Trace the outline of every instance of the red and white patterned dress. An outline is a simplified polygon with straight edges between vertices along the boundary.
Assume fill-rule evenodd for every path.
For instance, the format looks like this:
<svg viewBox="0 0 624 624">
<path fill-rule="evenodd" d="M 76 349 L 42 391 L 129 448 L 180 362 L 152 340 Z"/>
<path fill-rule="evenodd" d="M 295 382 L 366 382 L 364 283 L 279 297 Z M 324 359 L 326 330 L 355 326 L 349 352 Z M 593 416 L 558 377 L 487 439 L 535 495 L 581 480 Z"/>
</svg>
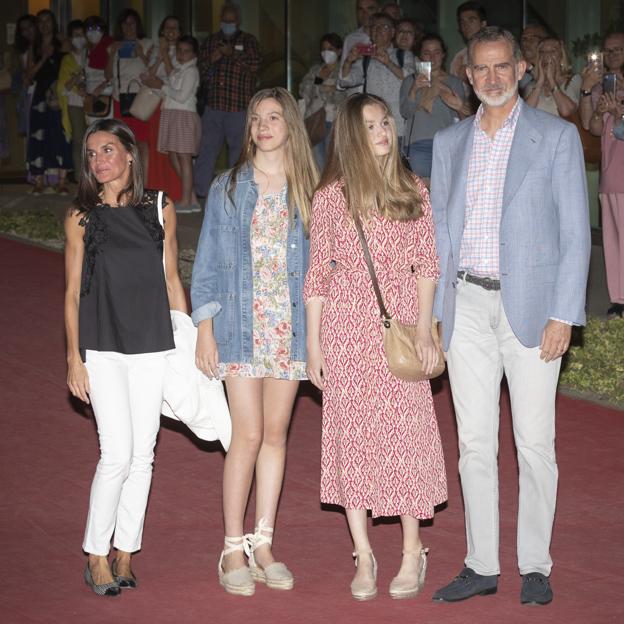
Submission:
<svg viewBox="0 0 624 624">
<path fill-rule="evenodd" d="M 379 310 L 355 226 L 348 213 L 341 182 L 337 182 L 318 191 L 314 197 L 310 241 L 310 264 L 305 283 L 304 300 L 319 296 L 324 302 L 321 323 L 321 347 L 325 361 L 322 432 L 321 501 L 351 509 L 371 509 L 374 516 L 408 515 L 417 518 L 431 518 L 435 507 L 448 498 L 444 460 L 429 382 L 408 382 L 397 379 L 389 371 L 384 352 Z M 415 221 L 393 221 L 376 215 L 363 225 L 386 306 L 390 314 L 407 323 L 416 323 L 418 315 L 417 279 L 422 276 L 436 281 L 439 273 L 428 192 L 419 180 L 418 187 L 423 200 L 423 216 Z"/>
</svg>

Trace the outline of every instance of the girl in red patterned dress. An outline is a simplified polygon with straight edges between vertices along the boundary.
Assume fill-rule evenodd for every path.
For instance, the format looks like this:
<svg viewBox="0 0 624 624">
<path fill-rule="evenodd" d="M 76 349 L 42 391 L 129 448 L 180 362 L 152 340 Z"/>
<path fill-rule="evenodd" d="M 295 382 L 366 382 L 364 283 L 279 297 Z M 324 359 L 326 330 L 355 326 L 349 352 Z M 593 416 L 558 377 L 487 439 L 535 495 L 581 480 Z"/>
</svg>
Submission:
<svg viewBox="0 0 624 624">
<path fill-rule="evenodd" d="M 359 94 L 348 99 L 339 109 L 328 163 L 314 198 L 310 233 L 311 257 L 304 290 L 307 316 L 308 378 L 323 391 L 321 502 L 344 506 L 355 549 L 356 574 L 350 586 L 354 599 L 365 600 L 376 597 L 376 563 L 367 534 L 367 510 L 374 516 L 400 516 L 403 530 L 403 557 L 401 566 L 389 589 L 392 598 L 415 597 L 424 583 L 427 550 L 419 537 L 419 519 L 432 518 L 435 507 L 447 499 L 445 467 L 429 382 L 407 382 L 391 375 L 385 357 L 379 310 L 353 219 L 360 217 L 388 312 L 404 323 L 417 324 L 419 330 L 416 347 L 427 369 L 432 369 L 436 358 L 431 332 L 433 296 L 439 272 L 428 193 L 423 183 L 406 169 L 400 160 L 395 122 L 384 100 L 369 94 Z"/>
</svg>

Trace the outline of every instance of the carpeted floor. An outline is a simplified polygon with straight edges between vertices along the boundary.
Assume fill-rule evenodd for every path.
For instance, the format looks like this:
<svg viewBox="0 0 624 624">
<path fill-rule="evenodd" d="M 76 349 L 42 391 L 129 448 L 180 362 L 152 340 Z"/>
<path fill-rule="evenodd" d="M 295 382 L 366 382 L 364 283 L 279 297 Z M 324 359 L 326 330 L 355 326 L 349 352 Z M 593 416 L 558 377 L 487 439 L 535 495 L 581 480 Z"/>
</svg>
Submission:
<svg viewBox="0 0 624 624">
<path fill-rule="evenodd" d="M 292 423 L 285 483 L 276 535 L 275 553 L 293 569 L 297 584 L 292 592 L 274 592 L 260 585 L 251 599 L 226 596 L 215 578 L 221 543 L 220 483 L 223 457 L 218 446 L 198 442 L 189 432 L 163 421 L 142 550 L 133 563 L 141 587 L 114 600 L 95 597 L 81 580 L 85 559 L 80 549 L 90 484 L 98 455 L 97 437 L 90 412 L 70 400 L 65 383 L 63 323 L 63 263 L 60 254 L 0 238 L 2 281 L 0 376 L 4 409 L 0 422 L 0 464 L 3 487 L 0 526 L 3 577 L 0 583 L 0 621 L 7 624 L 54 623 L 244 623 L 350 623 L 419 622 L 452 624 L 493 623 L 603 624 L 624 622 L 624 543 L 622 518 L 624 495 L 624 413 L 560 396 L 557 441 L 560 476 L 559 504 L 552 547 L 554 602 L 545 608 L 520 607 L 519 580 L 515 561 L 516 467 L 506 398 L 501 419 L 501 574 L 498 594 L 453 605 L 431 603 L 431 594 L 460 570 L 465 549 L 462 505 L 456 468 L 457 446 L 447 384 L 437 381 L 435 399 L 446 455 L 450 489 L 448 506 L 439 512 L 433 525 L 423 528 L 424 542 L 430 547 L 429 572 L 424 594 L 413 600 L 392 601 L 385 591 L 400 562 L 400 526 L 394 521 L 377 523 L 371 533 L 379 567 L 379 598 L 365 604 L 351 600 L 348 587 L 353 571 L 351 547 L 343 515 L 337 510 L 321 510 L 318 500 L 320 437 L 320 404 L 308 385 L 303 386 Z"/>
</svg>

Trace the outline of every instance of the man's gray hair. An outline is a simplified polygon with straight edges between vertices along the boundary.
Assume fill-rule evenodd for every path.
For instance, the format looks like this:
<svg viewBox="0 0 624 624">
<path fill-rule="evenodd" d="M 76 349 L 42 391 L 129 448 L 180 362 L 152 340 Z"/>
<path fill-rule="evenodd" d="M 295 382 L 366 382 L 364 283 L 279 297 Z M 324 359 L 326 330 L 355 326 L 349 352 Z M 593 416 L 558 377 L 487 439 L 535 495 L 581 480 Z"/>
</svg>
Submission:
<svg viewBox="0 0 624 624">
<path fill-rule="evenodd" d="M 467 43 L 467 54 L 469 67 L 473 65 L 473 54 L 474 48 L 477 44 L 495 42 L 502 40 L 507 41 L 510 45 L 512 49 L 514 59 L 518 63 L 523 57 L 519 44 L 511 32 L 498 26 L 485 26 L 471 37 Z"/>
</svg>

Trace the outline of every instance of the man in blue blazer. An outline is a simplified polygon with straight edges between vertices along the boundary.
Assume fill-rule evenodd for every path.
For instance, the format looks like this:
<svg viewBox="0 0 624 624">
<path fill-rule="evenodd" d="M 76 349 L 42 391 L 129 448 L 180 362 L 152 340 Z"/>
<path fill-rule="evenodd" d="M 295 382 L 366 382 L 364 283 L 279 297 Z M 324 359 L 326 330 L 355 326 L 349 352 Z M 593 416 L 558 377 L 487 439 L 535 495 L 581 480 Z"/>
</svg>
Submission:
<svg viewBox="0 0 624 624">
<path fill-rule="evenodd" d="M 585 324 L 585 296 L 591 246 L 583 153 L 576 127 L 559 118 L 527 106 L 518 96 L 518 83 L 527 68 L 512 34 L 498 27 L 485 27 L 469 41 L 467 73 L 481 105 L 476 115 L 438 133 L 434 140 L 431 194 L 441 272 L 433 313 L 440 320 L 458 427 L 460 455 L 459 465 L 465 508 L 467 554 L 463 570 L 453 581 L 435 593 L 434 600 L 450 602 L 496 592 L 499 568 L 498 468 L 497 464 L 500 382 L 505 372 L 510 392 L 520 482 L 517 545 L 518 566 L 522 576 L 521 603 L 545 604 L 553 600 L 549 579 L 552 562 L 549 552 L 556 501 L 557 471 L 555 456 L 555 396 L 562 356 L 568 348 L 572 326 Z"/>
</svg>

